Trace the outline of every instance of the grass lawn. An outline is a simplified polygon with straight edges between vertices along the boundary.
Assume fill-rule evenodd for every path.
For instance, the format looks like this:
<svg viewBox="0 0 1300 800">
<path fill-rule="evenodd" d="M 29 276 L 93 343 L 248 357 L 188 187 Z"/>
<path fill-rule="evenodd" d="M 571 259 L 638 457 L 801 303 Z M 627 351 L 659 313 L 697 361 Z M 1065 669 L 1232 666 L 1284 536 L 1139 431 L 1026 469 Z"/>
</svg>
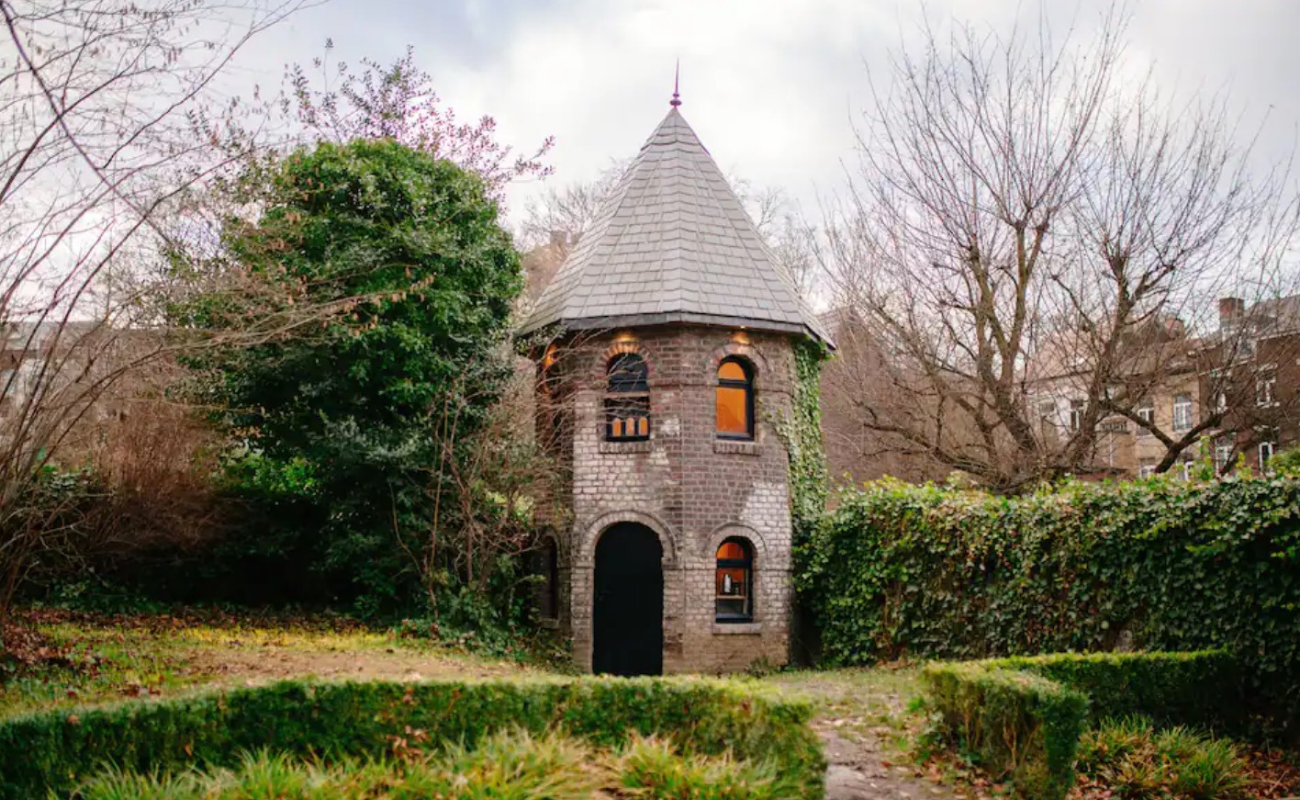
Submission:
<svg viewBox="0 0 1300 800">
<path fill-rule="evenodd" d="M 20 613 L 18 629 L 30 637 L 18 660 L 0 661 L 0 718 L 34 710 L 131 697 L 171 695 L 199 686 L 257 683 L 292 677 L 417 680 L 440 677 L 503 677 L 537 671 L 516 662 L 483 658 L 458 650 L 366 627 L 346 618 L 326 617 L 255 616 L 208 613 L 129 615 L 89 615 L 58 611 L 27 611 Z"/>
</svg>

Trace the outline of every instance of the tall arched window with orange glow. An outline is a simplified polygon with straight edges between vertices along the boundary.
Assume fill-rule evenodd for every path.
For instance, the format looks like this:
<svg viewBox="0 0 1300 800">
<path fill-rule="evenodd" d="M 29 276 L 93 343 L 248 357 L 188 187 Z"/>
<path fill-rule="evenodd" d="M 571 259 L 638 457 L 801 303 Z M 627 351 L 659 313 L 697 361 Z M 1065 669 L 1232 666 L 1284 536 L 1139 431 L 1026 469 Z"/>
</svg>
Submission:
<svg viewBox="0 0 1300 800">
<path fill-rule="evenodd" d="M 736 537 L 726 539 L 719 547 L 716 556 L 715 591 L 715 621 L 720 622 L 747 622 L 753 620 L 753 598 L 752 577 L 753 567 L 752 548 L 746 540 Z"/>
<path fill-rule="evenodd" d="M 716 401 L 716 431 L 719 438 L 750 440 L 754 437 L 753 371 L 746 361 L 733 357 L 720 362 L 717 374 Z"/>
<path fill-rule="evenodd" d="M 605 405 L 606 416 L 605 435 L 608 441 L 642 441 L 650 438 L 650 401 L 648 383 L 648 366 L 640 355 L 633 353 L 625 353 L 614 356 L 607 365 L 608 384 Z"/>
</svg>

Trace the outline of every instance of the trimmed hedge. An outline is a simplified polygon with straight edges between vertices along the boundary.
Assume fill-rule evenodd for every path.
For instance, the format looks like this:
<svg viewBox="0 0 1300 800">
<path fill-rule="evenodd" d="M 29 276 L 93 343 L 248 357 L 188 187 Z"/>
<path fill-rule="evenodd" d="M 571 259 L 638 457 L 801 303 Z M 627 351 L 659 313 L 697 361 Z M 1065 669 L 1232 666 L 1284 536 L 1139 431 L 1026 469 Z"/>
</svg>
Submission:
<svg viewBox="0 0 1300 800">
<path fill-rule="evenodd" d="M 931 665 L 921 673 L 930 704 L 939 714 L 943 736 L 980 757 L 982 765 L 994 776 L 1005 776 L 1030 800 L 1061 800 L 1074 782 L 1074 757 L 1087 720 L 1087 696 L 1044 677 L 1025 672 L 998 668 L 988 661 Z"/>
<path fill-rule="evenodd" d="M 540 679 L 531 681 L 396 683 L 336 683 L 292 681 L 163 701 L 127 703 L 18 717 L 0 723 L 0 799 L 44 796 L 47 790 L 65 794 L 107 761 L 137 772 L 234 765 L 241 753 L 262 748 L 298 755 L 318 755 L 325 758 L 382 755 L 395 738 L 422 729 L 430 742 L 475 742 L 487 734 L 512 726 L 536 733 L 555 728 L 600 746 L 615 746 L 634 733 L 667 737 L 688 754 L 715 755 L 728 749 L 739 758 L 773 763 L 803 786 L 802 798 L 821 798 L 825 764 L 817 737 L 807 725 L 812 713 L 809 704 L 774 698 L 751 685 L 703 680 Z"/>
<path fill-rule="evenodd" d="M 1060 800 L 1074 783 L 1074 759 L 1079 739 L 1089 721 L 1140 714 L 1161 723 L 1209 726 L 1231 724 L 1239 711 L 1239 674 L 1235 659 L 1221 650 L 1191 653 L 1062 654 L 928 665 L 921 674 L 929 704 L 939 715 L 939 734 L 978 756 L 993 775 L 1005 775 L 1031 800 Z"/>
<path fill-rule="evenodd" d="M 969 659 L 1051 652 L 1110 650 L 1125 644 L 1145 650 L 1182 651 L 1227 648 L 1241 660 L 1256 712 L 1275 714 L 1279 723 L 1293 725 L 1300 712 L 1300 479 L 1231 477 L 1201 484 L 1164 479 L 1113 484 L 1074 483 L 1029 496 L 1008 499 L 979 492 L 883 481 L 845 495 L 798 554 L 800 598 L 820 624 L 824 660 L 832 664 L 866 664 L 901 657 Z"/>
<path fill-rule="evenodd" d="M 1226 651 L 1202 651 L 1187 653 L 1123 653 L 1057 654 L 1034 657 L 1014 657 L 986 662 L 1000 669 L 1019 670 L 1039 675 L 1085 693 L 1089 698 L 1089 717 L 1092 722 L 1138 714 L 1160 725 L 1185 725 L 1222 730 L 1235 730 L 1242 721 L 1242 675 L 1237 659 Z"/>
</svg>

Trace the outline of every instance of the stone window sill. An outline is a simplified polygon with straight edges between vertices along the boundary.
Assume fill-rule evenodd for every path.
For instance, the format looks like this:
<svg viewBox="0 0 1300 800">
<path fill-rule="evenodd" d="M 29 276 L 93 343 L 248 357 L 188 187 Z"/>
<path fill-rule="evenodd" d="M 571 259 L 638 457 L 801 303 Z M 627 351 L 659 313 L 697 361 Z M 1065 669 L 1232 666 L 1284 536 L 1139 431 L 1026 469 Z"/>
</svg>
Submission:
<svg viewBox="0 0 1300 800">
<path fill-rule="evenodd" d="M 604 454 L 635 453 L 649 453 L 652 449 L 652 441 L 648 440 L 632 441 L 609 441 L 601 439 L 599 442 L 598 452 Z"/>
<path fill-rule="evenodd" d="M 736 623 L 722 623 L 714 622 L 712 632 L 716 635 L 757 635 L 762 633 L 762 622 Z"/>
<path fill-rule="evenodd" d="M 538 620 L 539 626 L 544 629 L 553 630 L 558 630 L 560 627 L 560 622 L 558 619 L 550 618 L 542 618 Z"/>
<path fill-rule="evenodd" d="M 713 451 L 717 453 L 757 456 L 761 454 L 761 445 L 755 441 L 743 441 L 719 439 L 714 439 Z"/>
</svg>

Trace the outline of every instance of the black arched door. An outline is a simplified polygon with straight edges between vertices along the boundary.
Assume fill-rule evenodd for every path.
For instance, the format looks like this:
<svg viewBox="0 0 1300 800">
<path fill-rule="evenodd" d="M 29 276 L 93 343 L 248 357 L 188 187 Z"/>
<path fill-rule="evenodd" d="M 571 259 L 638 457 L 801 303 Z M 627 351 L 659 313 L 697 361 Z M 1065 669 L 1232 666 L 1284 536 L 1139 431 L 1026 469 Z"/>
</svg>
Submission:
<svg viewBox="0 0 1300 800">
<path fill-rule="evenodd" d="M 598 541 L 595 554 L 594 602 L 593 611 L 593 672 L 617 675 L 656 675 L 662 673 L 663 630 L 662 626 L 663 600 L 662 549 L 657 535 L 645 526 L 633 523 L 619 523 L 606 530 Z"/>
</svg>

